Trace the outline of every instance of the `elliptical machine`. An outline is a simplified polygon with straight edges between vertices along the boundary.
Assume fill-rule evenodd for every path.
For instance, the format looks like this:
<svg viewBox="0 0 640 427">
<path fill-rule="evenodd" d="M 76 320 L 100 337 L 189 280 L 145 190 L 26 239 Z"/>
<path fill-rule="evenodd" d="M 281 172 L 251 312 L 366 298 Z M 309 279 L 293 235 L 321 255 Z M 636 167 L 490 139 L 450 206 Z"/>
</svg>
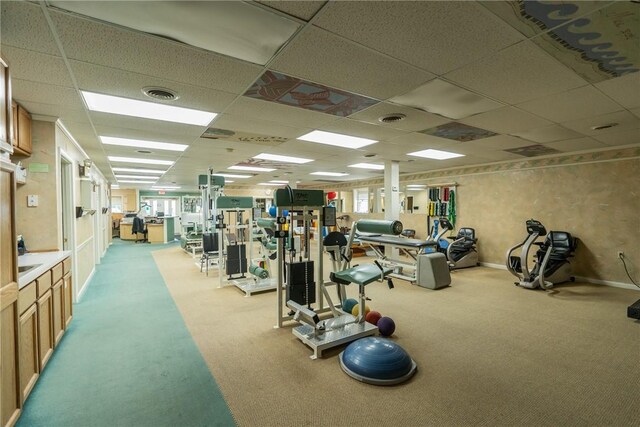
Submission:
<svg viewBox="0 0 640 427">
<path fill-rule="evenodd" d="M 519 280 L 513 284 L 530 289 L 541 288 L 547 290 L 557 284 L 569 281 L 573 282 L 576 278 L 571 275 L 571 266 L 568 259 L 573 256 L 577 245 L 577 238 L 572 237 L 570 233 L 563 231 L 550 231 L 543 242 L 535 242 L 538 237 L 547 233 L 543 224 L 536 220 L 532 219 L 526 221 L 528 236 L 523 242 L 509 249 L 506 258 L 507 269 Z M 535 255 L 535 263 L 532 269 L 528 269 L 528 257 L 530 249 L 533 244 L 540 246 Z M 512 256 L 513 252 L 522 246 L 520 256 Z"/>
<path fill-rule="evenodd" d="M 478 265 L 478 253 L 476 249 L 477 238 L 475 236 L 475 232 L 474 228 L 464 227 L 459 229 L 457 235 L 454 237 L 447 237 L 453 241 L 447 246 L 446 254 L 450 268 L 451 269 L 457 269 L 470 267 L 474 267 Z M 442 219 L 445 221 L 448 223 L 447 219 Z"/>
</svg>

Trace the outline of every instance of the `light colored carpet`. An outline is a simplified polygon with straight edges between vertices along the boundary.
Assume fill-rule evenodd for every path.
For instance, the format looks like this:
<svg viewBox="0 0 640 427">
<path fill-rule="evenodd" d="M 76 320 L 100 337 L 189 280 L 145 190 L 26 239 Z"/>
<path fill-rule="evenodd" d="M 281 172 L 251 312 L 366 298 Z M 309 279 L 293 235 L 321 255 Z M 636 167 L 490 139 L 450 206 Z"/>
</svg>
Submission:
<svg viewBox="0 0 640 427">
<path fill-rule="evenodd" d="M 568 284 L 551 293 L 516 288 L 508 272 L 480 267 L 452 273 L 453 286 L 433 292 L 396 279 L 393 291 L 378 282 L 367 287 L 371 307 L 393 318 L 398 326 L 393 337 L 418 363 L 419 371 L 408 383 L 392 387 L 379 387 L 356 382 L 339 369 L 338 350 L 327 352 L 322 360 L 310 360 L 311 351 L 291 334 L 291 326 L 273 330 L 276 319 L 275 291 L 246 298 L 234 286 L 218 288 L 217 271 L 207 277 L 200 273 L 189 255 L 174 247 L 153 254 L 170 292 L 220 388 L 239 426 L 298 426 L 553 425 L 640 425 L 638 394 L 640 387 L 640 324 L 626 317 L 626 306 L 638 299 L 640 292 L 588 284 Z"/>
</svg>

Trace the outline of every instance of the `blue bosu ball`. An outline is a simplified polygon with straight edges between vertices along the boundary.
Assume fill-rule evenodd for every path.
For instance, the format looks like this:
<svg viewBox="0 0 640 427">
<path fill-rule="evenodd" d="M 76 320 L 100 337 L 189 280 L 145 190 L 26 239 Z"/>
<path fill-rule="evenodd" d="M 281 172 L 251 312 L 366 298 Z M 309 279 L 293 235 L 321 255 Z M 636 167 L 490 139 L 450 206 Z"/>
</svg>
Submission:
<svg viewBox="0 0 640 427">
<path fill-rule="evenodd" d="M 340 363 L 343 370 L 350 376 L 362 382 L 378 385 L 393 385 L 406 381 L 415 373 L 417 366 L 405 350 L 399 345 L 389 339 L 376 337 L 368 337 L 352 342 L 340 355 Z"/>
</svg>

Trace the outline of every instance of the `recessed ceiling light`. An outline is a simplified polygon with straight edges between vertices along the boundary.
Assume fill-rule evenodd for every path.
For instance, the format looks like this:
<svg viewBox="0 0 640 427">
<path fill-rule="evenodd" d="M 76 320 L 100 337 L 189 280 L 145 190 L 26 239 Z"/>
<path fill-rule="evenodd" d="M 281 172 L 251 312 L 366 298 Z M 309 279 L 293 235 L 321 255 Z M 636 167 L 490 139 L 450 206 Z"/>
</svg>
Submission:
<svg viewBox="0 0 640 427">
<path fill-rule="evenodd" d="M 182 187 L 178 186 L 152 186 L 151 189 L 154 190 L 174 190 L 179 189 Z"/>
<path fill-rule="evenodd" d="M 282 185 L 278 183 L 266 182 L 262 182 L 257 184 L 257 185 L 266 186 L 275 186 Z"/>
<path fill-rule="evenodd" d="M 327 176 L 338 177 L 350 175 L 347 173 L 327 172 L 321 171 L 317 171 L 319 172 L 313 172 L 309 174 L 312 175 Z"/>
<path fill-rule="evenodd" d="M 147 159 L 137 158 L 124 157 L 114 156 L 108 156 L 108 159 L 113 162 L 135 163 L 144 164 L 172 165 L 175 162 L 166 160 Z"/>
<path fill-rule="evenodd" d="M 147 176 L 129 175 L 115 175 L 117 179 L 122 178 L 128 179 L 126 178 L 135 179 L 143 179 L 156 180 L 160 178 L 157 176 Z"/>
<path fill-rule="evenodd" d="M 253 171 L 260 172 L 269 172 L 277 170 L 278 169 L 270 168 L 266 168 L 247 166 L 231 166 L 226 169 L 235 170 Z"/>
<path fill-rule="evenodd" d="M 348 148 L 356 149 L 379 142 L 376 140 L 369 139 L 341 134 L 316 130 L 299 137 L 296 139 L 312 142 Z"/>
<path fill-rule="evenodd" d="M 265 153 L 262 153 L 256 156 L 253 156 L 253 158 L 266 160 L 277 161 L 292 163 L 301 164 L 308 163 L 314 161 L 313 159 L 309 159 L 280 155 L 269 154 Z"/>
<path fill-rule="evenodd" d="M 432 159 L 441 160 L 453 158 L 465 156 L 462 154 L 460 154 L 443 151 L 431 149 L 424 150 L 410 153 L 406 154 L 408 155 Z"/>
<path fill-rule="evenodd" d="M 280 180 L 271 180 L 268 182 L 278 184 L 288 184 L 289 182 L 290 181 Z"/>
<path fill-rule="evenodd" d="M 119 183 L 127 183 L 146 184 L 155 184 L 156 181 L 148 181 L 130 180 L 118 180 Z"/>
<path fill-rule="evenodd" d="M 115 172 L 128 172 L 139 173 L 158 174 L 163 174 L 167 171 L 165 170 L 146 169 L 134 168 L 113 167 L 112 170 Z"/>
<path fill-rule="evenodd" d="M 367 163 L 356 163 L 358 164 L 349 165 L 348 167 L 358 168 L 376 170 L 384 170 L 384 165 L 375 164 Z"/>
<path fill-rule="evenodd" d="M 426 188 L 426 185 L 416 184 L 409 184 L 408 183 L 407 188 L 412 189 L 421 189 Z"/>
<path fill-rule="evenodd" d="M 105 136 L 100 136 L 101 141 L 103 144 L 129 147 L 134 147 L 156 149 L 162 150 L 177 151 L 181 152 L 187 149 L 188 145 L 161 142 L 140 140 Z"/>
<path fill-rule="evenodd" d="M 180 123 L 202 126 L 208 125 L 218 114 L 209 112 L 143 101 L 120 97 L 84 91 L 80 91 L 89 109 L 89 110 L 114 114 Z"/>
<path fill-rule="evenodd" d="M 240 179 L 251 178 L 254 176 L 252 175 L 246 175 L 234 174 L 220 173 L 216 173 L 213 175 L 220 176 L 227 178 L 238 178 Z"/>
</svg>

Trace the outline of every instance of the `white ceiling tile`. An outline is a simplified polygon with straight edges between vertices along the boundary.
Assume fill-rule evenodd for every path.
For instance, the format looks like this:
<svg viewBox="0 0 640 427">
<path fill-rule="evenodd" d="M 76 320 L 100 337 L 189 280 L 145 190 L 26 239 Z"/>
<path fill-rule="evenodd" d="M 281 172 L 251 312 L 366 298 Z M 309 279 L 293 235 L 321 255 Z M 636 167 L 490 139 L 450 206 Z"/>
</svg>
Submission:
<svg viewBox="0 0 640 427">
<path fill-rule="evenodd" d="M 23 101 L 21 104 L 26 110 L 35 115 L 47 116 L 59 118 L 65 121 L 83 122 L 88 124 L 89 118 L 85 110 L 70 108 L 64 105 L 55 105 L 39 103 L 28 101 Z"/>
<path fill-rule="evenodd" d="M 78 93 L 74 88 L 50 85 L 43 83 L 28 81 L 17 78 L 12 78 L 12 94 L 19 104 L 28 101 L 44 104 L 56 104 L 67 108 L 78 109 L 83 109 L 84 106 Z M 37 113 L 37 110 L 31 113 Z"/>
<path fill-rule="evenodd" d="M 65 51 L 69 59 L 92 63 L 158 77 L 173 81 L 234 93 L 241 93 L 255 80 L 262 71 L 262 67 L 183 45 L 175 42 L 121 28 L 115 27 L 51 10 L 50 14 L 53 20 Z"/>
<path fill-rule="evenodd" d="M 222 114 L 213 121 L 212 127 L 236 131 L 248 132 L 265 136 L 276 136 L 289 138 L 293 138 L 302 135 L 311 131 L 311 128 L 298 128 L 264 120 L 245 117 L 241 115 L 229 114 Z"/>
<path fill-rule="evenodd" d="M 602 148 L 606 148 L 606 145 L 591 138 L 587 137 L 572 139 L 568 140 L 545 143 L 544 145 L 558 150 L 564 152 L 570 152 L 586 150 Z"/>
<path fill-rule="evenodd" d="M 393 97 L 389 101 L 399 104 L 417 108 L 432 113 L 455 119 L 461 119 L 468 116 L 500 108 L 503 104 L 489 99 L 452 84 L 439 79 L 435 79 L 404 94 Z"/>
<path fill-rule="evenodd" d="M 239 97 L 225 112 L 232 115 L 261 120 L 270 121 L 291 126 L 306 128 L 318 128 L 328 123 L 339 119 L 339 117 L 331 114 L 327 114 L 300 108 L 296 108 L 276 103 L 263 100 L 246 97 Z"/>
<path fill-rule="evenodd" d="M 325 0 L 287 1 L 280 1 L 258 0 L 257 2 L 274 9 L 306 21 L 309 21 L 326 2 Z"/>
<path fill-rule="evenodd" d="M 118 156 L 125 157 L 142 158 L 166 160 L 176 161 L 180 157 L 181 153 L 163 150 L 147 149 L 130 147 L 107 145 L 103 145 L 104 150 L 108 156 Z M 151 151 L 151 153 L 140 153 L 137 151 Z"/>
<path fill-rule="evenodd" d="M 291 42 L 276 58 L 270 65 L 271 69 L 328 86 L 379 99 L 385 99 L 399 93 L 405 92 L 434 78 L 432 74 L 388 57 L 321 29 L 311 26 Z"/>
<path fill-rule="evenodd" d="M 610 133 L 621 132 L 629 130 L 635 130 L 640 129 L 640 119 L 637 117 L 626 111 L 620 111 L 618 112 L 562 123 L 564 127 L 574 130 L 582 134 L 591 136 L 602 135 Z M 610 128 L 598 130 L 591 129 L 594 127 L 614 123 L 618 123 L 618 125 Z"/>
<path fill-rule="evenodd" d="M 629 110 L 631 113 L 635 115 L 635 116 L 640 118 L 640 108 L 637 108 Z"/>
<path fill-rule="evenodd" d="M 483 129 L 492 131 L 498 133 L 512 133 L 542 127 L 553 123 L 550 121 L 513 107 L 506 107 L 475 115 L 459 121 L 460 122 Z"/>
<path fill-rule="evenodd" d="M 553 125 L 542 128 L 512 133 L 513 135 L 532 141 L 540 143 L 544 143 L 575 138 L 582 136 L 580 133 L 563 127 L 559 125 Z"/>
<path fill-rule="evenodd" d="M 526 146 L 533 145 L 532 141 L 508 135 L 497 135 L 492 137 L 486 138 L 469 142 L 468 143 L 478 147 L 485 148 L 490 150 L 494 150 L 498 149 L 503 150 L 522 147 Z"/>
<path fill-rule="evenodd" d="M 586 81 L 558 62 L 541 49 L 531 42 L 525 41 L 509 47 L 493 55 L 445 75 L 448 80 L 502 101 L 513 104 L 586 85 Z"/>
<path fill-rule="evenodd" d="M 554 122 L 562 122 L 575 120 L 622 110 L 622 106 L 612 100 L 590 85 L 582 87 L 532 100 L 519 104 L 518 107 L 548 119 Z"/>
<path fill-rule="evenodd" d="M 640 143 L 640 130 L 635 129 L 618 132 L 614 132 L 603 134 L 594 134 L 593 138 L 609 146 L 627 145 L 632 144 L 636 144 Z"/>
<path fill-rule="evenodd" d="M 409 131 L 417 131 L 431 128 L 443 124 L 447 123 L 451 120 L 449 119 L 414 108 L 387 102 L 382 102 L 349 116 L 350 119 L 360 121 L 391 128 Z M 403 120 L 391 123 L 381 123 L 378 119 L 385 115 L 398 113 L 403 114 L 406 116 Z"/>
<path fill-rule="evenodd" d="M 595 84 L 594 86 L 618 103 L 628 109 L 636 108 L 640 107 L 640 72 L 636 72 L 624 76 L 603 81 Z"/>
<path fill-rule="evenodd" d="M 332 2 L 322 10 L 314 24 L 347 38 L 437 74 L 442 74 L 502 49 L 523 39 L 522 35 L 482 7 L 472 2 L 357 2 L 342 1 Z"/>
<path fill-rule="evenodd" d="M 12 77 L 24 80 L 49 84 L 58 86 L 73 87 L 73 84 L 63 60 L 61 57 L 27 50 L 4 46 L 2 49 L 2 53 L 9 63 Z"/>
<path fill-rule="evenodd" d="M 369 123 L 361 122 L 347 118 L 344 118 L 339 120 L 331 122 L 324 126 L 323 126 L 321 130 L 359 137 L 377 140 L 380 141 L 392 138 L 408 133 L 407 131 L 390 128 L 380 125 L 374 125 Z"/>
<path fill-rule="evenodd" d="M 160 103 L 213 112 L 222 112 L 238 95 L 207 88 L 189 85 L 167 80 L 157 77 L 71 60 L 70 64 L 80 89 L 111 95 Z M 167 88 L 176 92 L 180 98 L 174 101 L 161 101 L 153 99 L 143 94 L 142 89 L 145 87 L 158 87 Z"/>
<path fill-rule="evenodd" d="M 161 134 L 190 136 L 197 139 L 204 131 L 207 127 L 203 127 L 164 121 L 140 118 L 92 111 L 90 115 L 92 121 L 96 127 L 101 129 L 110 128 L 128 129 L 148 132 L 154 135 Z"/>
<path fill-rule="evenodd" d="M 22 48 L 53 55 L 60 55 L 59 51 L 40 6 L 40 5 L 22 1 L 4 1 L 0 3 L 0 39 L 2 43 L 3 49 L 7 46 Z"/>
<path fill-rule="evenodd" d="M 479 164 L 488 162 L 493 162 L 523 159 L 525 157 L 513 153 L 501 150 L 495 150 L 491 151 L 488 151 L 476 153 L 474 154 L 474 158 L 481 159 L 481 161 L 478 161 L 474 164 Z"/>
<path fill-rule="evenodd" d="M 398 146 L 405 147 L 414 151 L 418 151 L 422 149 L 435 148 L 441 147 L 449 144 L 451 140 L 416 132 L 407 134 L 394 138 L 388 140 L 388 142 Z"/>
</svg>

